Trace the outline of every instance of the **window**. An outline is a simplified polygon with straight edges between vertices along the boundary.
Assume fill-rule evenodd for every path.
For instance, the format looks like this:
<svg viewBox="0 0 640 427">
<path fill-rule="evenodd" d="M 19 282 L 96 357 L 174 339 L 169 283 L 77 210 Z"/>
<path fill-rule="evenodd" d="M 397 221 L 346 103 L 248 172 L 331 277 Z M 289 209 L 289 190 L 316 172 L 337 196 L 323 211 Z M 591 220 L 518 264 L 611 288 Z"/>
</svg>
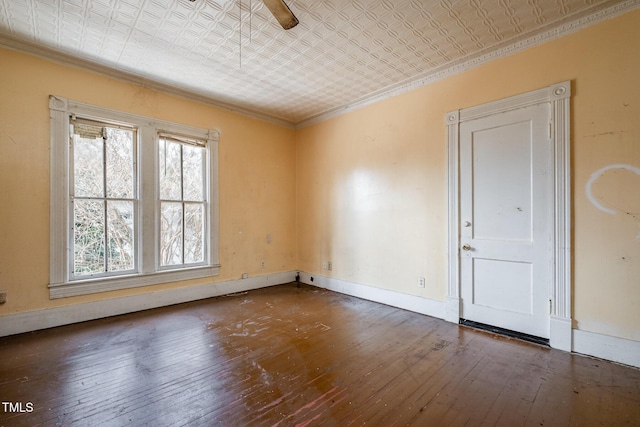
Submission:
<svg viewBox="0 0 640 427">
<path fill-rule="evenodd" d="M 51 124 L 51 252 L 50 297 L 57 298 L 217 275 L 219 269 L 217 247 L 217 152 L 218 132 L 189 127 L 95 107 L 52 96 L 50 100 Z"/>
<path fill-rule="evenodd" d="M 120 128 L 104 123 L 79 119 L 70 119 L 70 148 L 72 155 L 73 166 L 70 170 L 71 174 L 70 184 L 71 188 L 70 209 L 73 220 L 70 239 L 73 246 L 73 267 L 71 273 L 72 278 L 92 277 L 119 272 L 134 272 L 136 268 L 135 257 L 135 233 L 138 227 L 135 215 L 137 201 L 135 160 L 137 133 L 135 128 Z"/>
<path fill-rule="evenodd" d="M 206 150 L 202 142 L 180 139 L 170 135 L 161 135 L 159 139 L 159 182 L 161 223 L 160 232 L 160 263 L 161 267 L 174 266 L 181 266 L 200 263 L 204 261 L 205 238 L 205 219 L 206 206 L 204 177 L 206 176 L 205 160 Z"/>
</svg>

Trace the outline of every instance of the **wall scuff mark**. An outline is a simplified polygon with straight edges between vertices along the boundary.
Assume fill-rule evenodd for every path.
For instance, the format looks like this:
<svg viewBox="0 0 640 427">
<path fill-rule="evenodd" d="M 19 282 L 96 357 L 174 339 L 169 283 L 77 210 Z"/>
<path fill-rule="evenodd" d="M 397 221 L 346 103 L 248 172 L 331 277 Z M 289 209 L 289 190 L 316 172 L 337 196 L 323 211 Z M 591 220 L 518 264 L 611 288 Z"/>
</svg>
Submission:
<svg viewBox="0 0 640 427">
<path fill-rule="evenodd" d="M 640 167 L 627 164 L 612 164 L 599 169 L 593 173 L 587 182 L 586 187 L 586 195 L 590 202 L 598 209 L 608 214 L 613 215 L 618 214 L 617 210 L 611 208 L 603 205 L 593 193 L 592 188 L 596 181 L 602 177 L 607 172 L 613 170 L 625 170 L 630 171 L 640 176 Z M 637 212 L 625 212 L 625 213 L 638 220 Z M 640 241 L 640 232 L 635 238 Z"/>
</svg>

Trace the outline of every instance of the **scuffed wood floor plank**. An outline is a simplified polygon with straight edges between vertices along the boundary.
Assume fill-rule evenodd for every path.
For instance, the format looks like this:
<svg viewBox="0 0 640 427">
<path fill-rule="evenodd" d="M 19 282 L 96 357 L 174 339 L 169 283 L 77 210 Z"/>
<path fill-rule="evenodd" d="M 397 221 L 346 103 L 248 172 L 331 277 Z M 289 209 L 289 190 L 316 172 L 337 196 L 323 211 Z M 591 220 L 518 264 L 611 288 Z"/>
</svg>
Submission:
<svg viewBox="0 0 640 427">
<path fill-rule="evenodd" d="M 77 425 L 132 426 L 402 426 L 406 425 L 469 426 L 640 425 L 640 370 L 476 331 L 426 316 L 304 285 L 290 284 L 9 337 L 0 338 L 0 399 L 4 402 L 32 403 L 33 412 L 13 412 L 0 409 L 0 426 L 73 426 Z"/>
</svg>

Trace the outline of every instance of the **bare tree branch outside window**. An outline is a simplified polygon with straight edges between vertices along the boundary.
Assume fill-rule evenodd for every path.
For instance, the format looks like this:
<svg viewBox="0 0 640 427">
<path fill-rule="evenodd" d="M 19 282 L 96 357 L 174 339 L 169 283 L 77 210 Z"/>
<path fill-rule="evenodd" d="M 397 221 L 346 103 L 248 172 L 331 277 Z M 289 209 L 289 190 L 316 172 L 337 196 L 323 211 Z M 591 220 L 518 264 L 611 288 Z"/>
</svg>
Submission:
<svg viewBox="0 0 640 427">
<path fill-rule="evenodd" d="M 159 138 L 159 168 L 161 229 L 160 234 L 160 258 L 161 266 L 195 264 L 203 262 L 205 258 L 205 219 L 206 205 L 204 180 L 206 175 L 206 148 L 202 146 L 196 146 L 171 140 L 167 138 Z"/>
<path fill-rule="evenodd" d="M 72 137 L 73 161 L 73 274 L 77 277 L 135 270 L 136 188 L 136 131 L 98 123 L 81 121 L 74 125 Z M 197 264 L 205 261 L 206 206 L 206 147 L 185 143 L 161 136 L 158 140 L 158 170 L 160 205 L 160 265 L 164 267 Z"/>
<path fill-rule="evenodd" d="M 135 270 L 134 248 L 135 242 L 135 203 L 136 199 L 135 176 L 135 131 L 100 125 L 80 123 L 74 126 L 72 145 L 74 166 L 73 171 L 73 246 L 74 260 L 73 273 L 77 276 Z"/>
</svg>

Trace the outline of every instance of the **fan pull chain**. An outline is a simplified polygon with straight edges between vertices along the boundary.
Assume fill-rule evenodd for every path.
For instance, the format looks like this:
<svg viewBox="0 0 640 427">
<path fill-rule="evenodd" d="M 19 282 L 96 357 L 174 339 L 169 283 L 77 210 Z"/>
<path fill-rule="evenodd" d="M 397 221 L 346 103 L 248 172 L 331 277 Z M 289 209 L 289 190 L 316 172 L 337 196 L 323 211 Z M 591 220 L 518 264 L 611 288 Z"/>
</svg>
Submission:
<svg viewBox="0 0 640 427">
<path fill-rule="evenodd" d="M 239 67 L 242 68 L 242 43 L 243 39 L 242 35 L 243 15 L 243 0 L 237 0 L 238 7 L 238 11 L 239 15 L 238 19 L 239 23 Z M 253 12 L 252 0 L 249 0 L 249 43 L 252 44 L 252 10 Z"/>
</svg>

